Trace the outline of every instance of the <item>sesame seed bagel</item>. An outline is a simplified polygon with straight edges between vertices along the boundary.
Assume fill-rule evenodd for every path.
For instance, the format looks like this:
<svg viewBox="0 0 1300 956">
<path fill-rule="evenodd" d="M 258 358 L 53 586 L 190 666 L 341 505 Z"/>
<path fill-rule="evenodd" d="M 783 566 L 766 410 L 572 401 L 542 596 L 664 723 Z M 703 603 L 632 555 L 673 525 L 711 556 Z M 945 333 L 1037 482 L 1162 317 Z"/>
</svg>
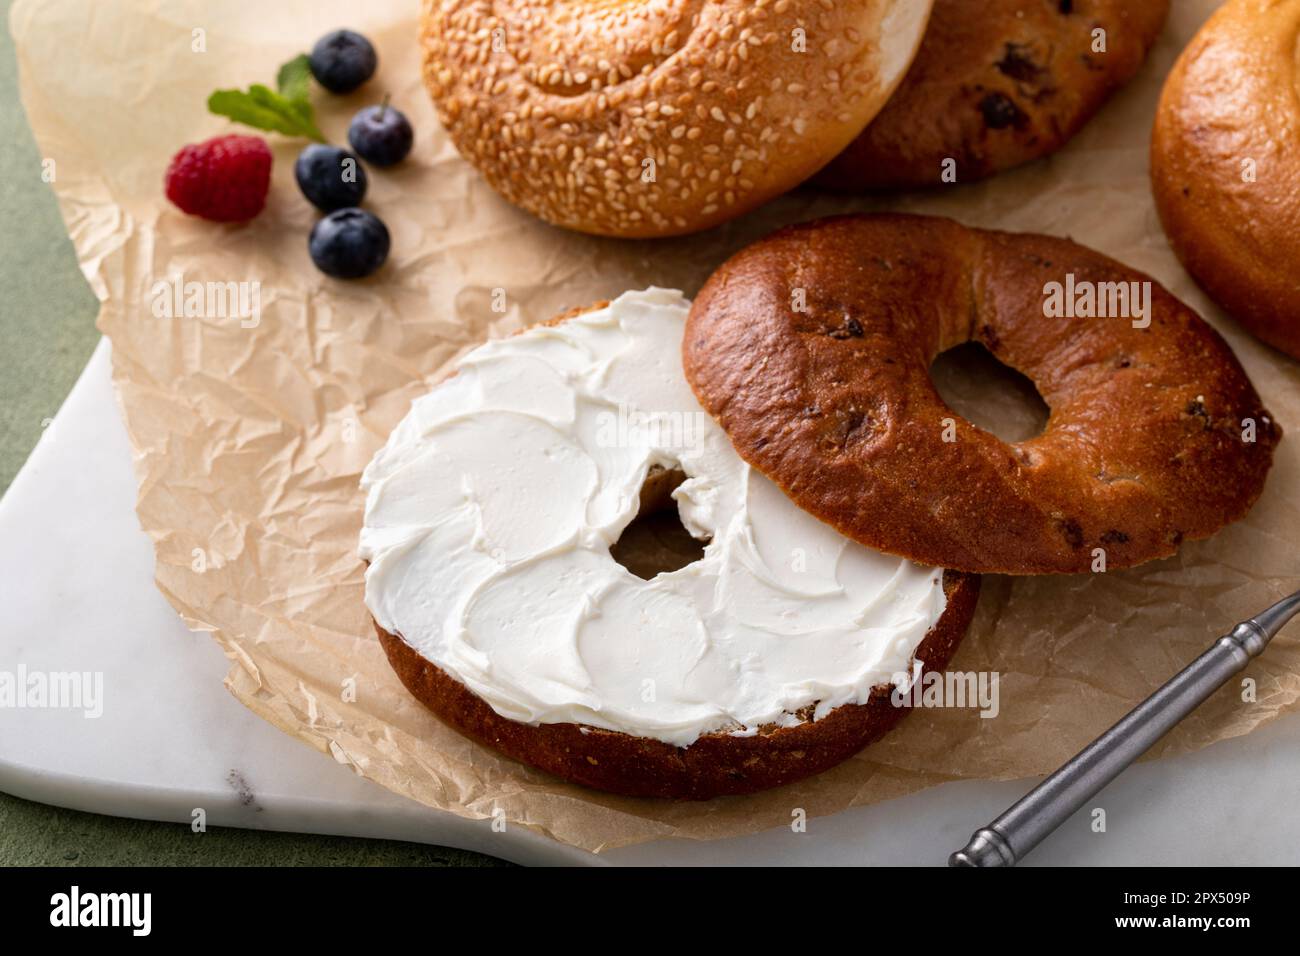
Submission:
<svg viewBox="0 0 1300 956">
<path fill-rule="evenodd" d="M 1050 154 L 1063 146 L 1138 69 L 1161 29 L 1170 4 L 1163 0 L 937 0 L 919 53 L 893 98 L 868 127 L 818 177 L 819 184 L 839 190 L 921 187 L 947 182 L 969 182 Z M 955 160 L 954 178 L 943 178 L 946 160 Z M 1105 52 L 1098 51 L 1096 30 L 1104 30 Z"/>
<path fill-rule="evenodd" d="M 586 233 L 625 237 L 663 236 L 694 232 L 733 218 L 800 183 L 838 153 L 882 107 L 907 69 L 923 34 L 932 0 L 653 0 L 649 2 L 524 0 L 424 0 L 421 33 L 424 77 L 444 126 L 460 151 L 506 199 L 550 222 Z"/>
<path fill-rule="evenodd" d="M 745 794 L 797 781 L 835 766 L 896 727 L 910 708 L 892 703 L 890 686 L 877 687 L 866 703 L 841 705 L 822 717 L 792 726 L 767 725 L 747 737 L 721 731 L 704 735 L 687 747 L 677 747 L 659 740 L 572 723 L 526 724 L 500 716 L 489 704 L 416 651 L 404 639 L 374 625 L 390 663 L 408 691 L 439 718 L 462 733 L 510 757 L 574 783 L 628 796 L 703 800 L 717 796 Z M 915 651 L 914 659 L 923 663 L 926 673 L 944 670 L 973 618 L 978 598 L 980 577 L 945 571 L 943 584 L 948 606 Z"/>
<path fill-rule="evenodd" d="M 1179 57 L 1164 86 L 1153 131 L 1151 161 L 1153 191 L 1159 215 L 1175 253 L 1202 288 L 1251 333 L 1292 357 L 1300 358 L 1300 75 L 1297 71 L 1297 38 L 1300 34 L 1300 0 L 1230 0 L 1209 19 Z"/>
<path fill-rule="evenodd" d="M 784 229 L 738 253 L 713 274 L 691 307 L 683 346 L 685 375 L 701 404 L 723 427 L 739 454 L 803 508 L 869 548 L 963 571 L 1035 574 L 1118 569 L 1172 554 L 1184 540 L 1204 538 L 1244 515 L 1260 494 L 1280 432 L 1226 342 L 1189 308 L 1145 275 L 1066 239 L 972 229 L 939 217 L 880 215 L 829 219 Z M 1030 440 L 1009 444 L 967 422 L 945 405 L 930 379 L 930 363 L 941 352 L 972 339 L 1033 381 L 1052 412 L 1044 432 Z M 1118 309 L 1121 291 L 1135 307 Z"/>
</svg>

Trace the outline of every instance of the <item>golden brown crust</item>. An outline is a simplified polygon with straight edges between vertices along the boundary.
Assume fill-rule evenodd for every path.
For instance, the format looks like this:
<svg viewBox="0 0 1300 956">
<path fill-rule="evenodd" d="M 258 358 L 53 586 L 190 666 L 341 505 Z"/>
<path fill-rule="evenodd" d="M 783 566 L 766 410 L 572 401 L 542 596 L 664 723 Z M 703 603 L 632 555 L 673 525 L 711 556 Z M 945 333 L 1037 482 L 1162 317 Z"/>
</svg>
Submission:
<svg viewBox="0 0 1300 956">
<path fill-rule="evenodd" d="M 971 229 L 941 217 L 883 215 L 834 218 L 784 229 L 740 252 L 714 273 L 693 303 L 683 345 L 685 374 L 702 405 L 722 424 L 740 455 L 783 488 L 797 504 L 866 546 L 936 566 L 976 572 L 1059 573 L 1095 570 L 1099 552 L 1110 570 L 1172 554 L 1183 540 L 1203 538 L 1244 515 L 1261 492 L 1280 433 L 1226 342 L 1191 310 L 1148 277 L 1066 239 Z M 968 340 L 978 340 L 1003 362 L 1030 377 L 1053 413 L 1043 434 L 1011 445 L 965 421 L 941 401 L 928 372 L 936 354 Z M 1073 274 L 1075 283 L 1150 282 L 1150 325 L 1139 329 L 1129 317 L 1074 318 L 1045 315 L 1045 290 Z M 806 311 L 795 310 L 801 289 Z"/>
<path fill-rule="evenodd" d="M 819 720 L 790 727 L 769 727 L 748 738 L 722 733 L 706 734 L 684 749 L 661 741 L 569 723 L 528 725 L 499 716 L 491 706 L 425 658 L 404 641 L 375 624 L 390 663 L 408 690 L 437 716 L 461 732 L 509 756 L 575 783 L 624 795 L 692 799 L 748 793 L 796 781 L 834 766 L 889 731 L 908 711 L 891 703 L 888 687 L 877 688 L 866 704 L 840 706 Z M 943 670 L 970 623 L 978 599 L 979 577 L 945 571 L 946 609 L 914 654 L 929 670 Z"/>
<path fill-rule="evenodd" d="M 920 51 L 895 95 L 869 126 L 818 177 L 819 184 L 842 191 L 939 185 L 945 159 L 956 160 L 956 182 L 970 182 L 1051 153 L 1068 141 L 1139 68 L 1165 21 L 1169 0 L 937 0 Z M 1095 29 L 1105 30 L 1105 53 L 1094 51 Z"/>
<path fill-rule="evenodd" d="M 739 215 L 804 180 L 843 148 L 880 109 L 901 78 L 922 37 L 931 0 L 665 0 L 654 3 L 599 2 L 424 0 L 422 18 L 423 74 L 444 126 L 460 151 L 505 198 L 550 222 L 588 233 L 627 237 L 663 236 L 697 231 Z"/>
<path fill-rule="evenodd" d="M 1156 205 L 1170 243 L 1182 263 L 1209 295 L 1254 335 L 1291 356 L 1300 358 L 1300 113 L 1297 38 L 1300 33 L 1300 0 L 1233 0 L 1217 10 L 1187 46 L 1165 82 L 1154 126 L 1151 153 L 1152 184 Z"/>
</svg>

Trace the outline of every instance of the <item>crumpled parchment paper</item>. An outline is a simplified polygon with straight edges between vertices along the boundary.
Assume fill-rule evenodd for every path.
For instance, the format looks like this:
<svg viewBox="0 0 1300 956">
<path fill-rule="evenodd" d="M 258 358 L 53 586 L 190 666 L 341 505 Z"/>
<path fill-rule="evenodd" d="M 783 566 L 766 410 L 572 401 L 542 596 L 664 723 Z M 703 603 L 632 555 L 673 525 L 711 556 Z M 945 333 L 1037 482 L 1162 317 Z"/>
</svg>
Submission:
<svg viewBox="0 0 1300 956">
<path fill-rule="evenodd" d="M 506 205 L 455 155 L 418 81 L 415 0 L 245 2 L 18 0 L 11 15 L 26 107 L 85 273 L 103 305 L 98 324 L 113 343 L 114 378 L 135 452 L 139 519 L 157 548 L 157 584 L 191 627 L 210 632 L 234 663 L 226 683 L 240 700 L 272 723 L 390 789 L 436 808 L 475 818 L 493 814 L 590 851 L 661 837 L 715 838 L 788 823 L 793 805 L 820 815 L 961 778 L 1015 778 L 1049 771 L 1201 651 L 1214 636 L 1300 583 L 1300 366 L 1248 338 L 1199 292 L 1168 250 L 1153 209 L 1146 172 L 1149 131 L 1162 78 L 1213 2 L 1182 0 L 1141 75 L 1060 154 L 988 182 L 917 195 L 847 200 L 804 189 L 704 236 L 658 241 L 605 240 L 562 232 Z M 1001 673 L 1001 713 L 993 720 L 959 709 L 917 711 L 889 738 L 829 773 L 785 790 L 700 804 L 621 799 L 571 786 L 496 756 L 439 723 L 408 695 L 389 669 L 368 622 L 355 543 L 361 519 L 360 472 L 411 402 L 453 357 L 480 341 L 631 288 L 659 284 L 693 293 L 726 255 L 781 224 L 835 212 L 879 208 L 946 214 L 973 225 L 1068 235 L 1152 274 L 1223 330 L 1289 436 L 1282 444 L 1264 496 L 1247 519 L 1167 560 L 1124 572 L 1048 578 L 987 578 L 978 617 L 953 666 Z M 232 128 L 203 108 L 211 89 L 272 81 L 279 64 L 342 24 L 369 34 L 381 54 L 380 73 L 362 92 L 343 98 L 315 94 L 323 130 L 341 143 L 352 113 L 388 90 L 418 130 L 413 158 L 393 171 L 372 171 L 368 204 L 392 229 L 394 255 L 381 275 L 352 285 L 327 280 L 309 262 L 305 239 L 315 217 L 291 178 L 299 143 L 271 135 L 276 165 L 269 208 L 250 225 L 221 227 L 179 214 L 162 196 L 162 173 L 176 148 Z M 1220 692 L 1157 747 L 1159 754 L 1186 752 L 1247 732 L 1300 706 L 1300 639 L 1284 634 L 1246 673 L 1257 682 L 1257 700 L 1245 703 L 1238 688 Z M 260 320 L 216 315 L 158 317 L 159 282 L 258 283 Z M 974 394 L 989 416 L 1001 415 L 996 401 Z M 505 311 L 492 311 L 495 290 L 504 290 Z"/>
</svg>

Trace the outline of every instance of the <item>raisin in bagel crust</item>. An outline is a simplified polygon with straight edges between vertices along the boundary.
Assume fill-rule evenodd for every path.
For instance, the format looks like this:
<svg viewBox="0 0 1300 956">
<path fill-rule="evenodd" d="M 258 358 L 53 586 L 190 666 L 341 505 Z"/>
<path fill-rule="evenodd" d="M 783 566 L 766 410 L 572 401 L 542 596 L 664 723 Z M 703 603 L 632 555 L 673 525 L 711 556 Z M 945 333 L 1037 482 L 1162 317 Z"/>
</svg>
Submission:
<svg viewBox="0 0 1300 956">
<path fill-rule="evenodd" d="M 889 729 L 905 712 L 891 702 L 890 688 L 906 682 L 914 660 L 941 669 L 971 620 L 979 578 L 922 567 L 857 545 L 802 511 L 738 457 L 720 429 L 698 406 L 681 372 L 681 339 L 689 304 L 677 293 L 654 289 L 625 295 L 599 308 L 480 347 L 458 362 L 456 374 L 416 403 L 364 474 L 367 501 L 360 551 L 366 562 L 366 600 L 391 663 L 409 690 L 443 720 L 508 755 L 580 783 L 630 795 L 702 798 L 775 786 L 830 767 Z M 707 543 L 697 561 L 644 578 L 617 563 L 610 551 L 640 509 L 675 505 L 685 530 Z"/>
<path fill-rule="evenodd" d="M 1300 59 L 1300 0 L 1230 0 L 1209 19 L 1180 56 L 1164 85 L 1153 133 L 1151 159 L 1153 191 L 1160 217 L 1174 251 L 1203 289 L 1252 334 L 1293 357 L 1300 358 Z"/>
<path fill-rule="evenodd" d="M 579 0 L 497 0 L 424 0 L 422 22 L 425 79 L 445 128 L 460 151 L 506 199 L 551 223 L 590 233 L 628 238 L 692 233 L 734 217 L 798 184 L 836 155 L 878 112 L 903 76 L 920 42 L 932 0 Z"/>
<path fill-rule="evenodd" d="M 844 191 L 939 185 L 945 159 L 956 160 L 955 182 L 970 182 L 1049 154 L 1062 147 L 1139 68 L 1162 26 L 1170 4 L 1165 0 L 937 0 L 920 51 L 896 93 L 872 123 L 818 177 L 819 184 Z M 1097 51 L 1095 30 L 1104 30 L 1105 53 Z"/>
<path fill-rule="evenodd" d="M 978 572 L 1059 573 L 1090 571 L 1100 549 L 1109 570 L 1172 554 L 1183 540 L 1203 538 L 1244 515 L 1261 492 L 1280 433 L 1232 352 L 1212 328 L 1149 277 L 1065 239 L 971 229 L 942 218 L 884 215 L 836 218 L 787 228 L 741 251 L 714 273 L 693 303 L 683 348 L 686 376 L 702 405 L 725 429 L 742 458 L 773 480 L 800 506 L 866 546 L 934 565 Z M 980 342 L 1004 363 L 1030 377 L 1052 412 L 1043 434 L 1011 445 L 967 422 L 942 403 L 928 372 L 936 354 L 971 339 Z M 1065 317 L 1053 284 L 1117 302 L 1124 282 L 1137 303 L 1147 281 L 1150 299 L 1146 319 Z M 1073 315 L 1089 312 L 1085 299 L 1072 298 Z"/>
</svg>

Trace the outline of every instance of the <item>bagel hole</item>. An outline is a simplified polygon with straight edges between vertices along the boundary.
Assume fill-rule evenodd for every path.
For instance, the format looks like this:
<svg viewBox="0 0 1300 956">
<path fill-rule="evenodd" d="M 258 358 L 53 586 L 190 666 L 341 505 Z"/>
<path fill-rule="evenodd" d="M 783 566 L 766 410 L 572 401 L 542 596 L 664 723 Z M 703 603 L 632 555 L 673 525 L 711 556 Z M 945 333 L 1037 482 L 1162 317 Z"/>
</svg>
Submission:
<svg viewBox="0 0 1300 956">
<path fill-rule="evenodd" d="M 1002 362 L 981 343 L 972 341 L 957 346 L 939 354 L 931 365 L 930 373 L 936 389 L 948 407 L 974 425 L 1009 443 L 1022 442 L 1036 437 L 1044 431 L 1051 412 L 1031 379 Z"/>
<path fill-rule="evenodd" d="M 650 580 L 660 574 L 679 570 L 701 559 L 708 542 L 694 538 L 682 523 L 673 492 L 687 477 L 680 467 L 653 466 L 642 487 L 640 506 L 637 514 L 610 549 L 610 554 L 616 562 L 641 579 Z"/>
</svg>

